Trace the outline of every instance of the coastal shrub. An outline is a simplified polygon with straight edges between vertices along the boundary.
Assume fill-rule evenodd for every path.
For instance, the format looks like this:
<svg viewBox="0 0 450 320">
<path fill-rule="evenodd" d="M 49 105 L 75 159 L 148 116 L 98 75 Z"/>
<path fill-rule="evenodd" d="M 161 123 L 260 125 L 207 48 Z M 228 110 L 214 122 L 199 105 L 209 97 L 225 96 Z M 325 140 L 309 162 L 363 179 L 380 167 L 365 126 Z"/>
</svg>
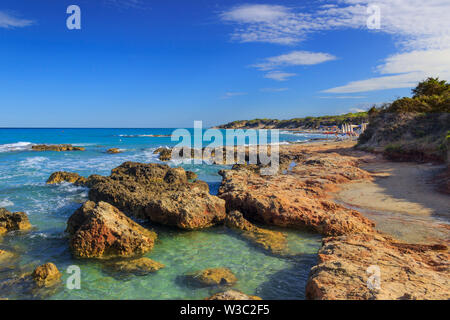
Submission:
<svg viewBox="0 0 450 320">
<path fill-rule="evenodd" d="M 419 83 L 416 88 L 412 89 L 413 97 L 429 96 L 438 95 L 442 95 L 447 92 L 447 94 L 450 90 L 450 84 L 449 84 L 444 80 L 439 80 L 439 78 L 433 78 L 431 77 Z"/>
</svg>

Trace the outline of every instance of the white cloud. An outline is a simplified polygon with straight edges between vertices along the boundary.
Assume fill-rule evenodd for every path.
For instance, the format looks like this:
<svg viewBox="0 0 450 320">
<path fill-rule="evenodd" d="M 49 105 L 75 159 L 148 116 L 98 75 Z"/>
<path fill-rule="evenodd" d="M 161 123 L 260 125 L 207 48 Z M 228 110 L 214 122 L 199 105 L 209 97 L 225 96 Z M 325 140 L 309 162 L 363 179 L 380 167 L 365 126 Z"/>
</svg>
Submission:
<svg viewBox="0 0 450 320">
<path fill-rule="evenodd" d="M 9 28 L 24 27 L 32 25 L 34 22 L 31 20 L 24 19 L 18 18 L 11 14 L 9 14 L 3 11 L 0 11 L 0 28 Z"/>
<path fill-rule="evenodd" d="M 357 29 L 390 34 L 401 51 L 385 59 L 384 63 L 376 68 L 378 75 L 368 79 L 353 81 L 341 86 L 324 91 L 330 93 L 349 93 L 398 88 L 406 88 L 414 86 L 417 82 L 429 76 L 437 76 L 450 80 L 450 1 L 446 0 L 325 0 L 311 7 L 298 8 L 276 5 L 247 4 L 233 7 L 221 14 L 222 20 L 233 25 L 232 39 L 241 42 L 261 42 L 291 45 L 304 40 L 311 34 L 322 31 L 344 29 Z M 304 60 L 290 54 L 271 58 L 254 66 L 262 70 L 270 70 L 285 66 L 303 64 Z M 381 30 L 371 31 L 366 27 L 369 14 L 366 9 L 372 5 L 379 6 L 381 17 Z M 265 77 L 286 80 L 291 75 L 283 77 L 280 71 L 268 73 Z"/>
<path fill-rule="evenodd" d="M 279 71 L 270 71 L 264 75 L 264 78 L 270 79 L 278 81 L 285 81 L 289 79 L 289 78 L 298 75 L 294 73 L 290 73 Z"/>
<path fill-rule="evenodd" d="M 333 1 L 320 1 L 321 5 L 301 10 L 279 5 L 248 4 L 236 6 L 222 13 L 220 18 L 226 22 L 234 24 L 235 28 L 232 34 L 232 39 L 242 42 L 263 42 L 283 44 L 292 44 L 303 40 L 310 34 L 314 32 L 347 28 L 367 29 L 367 20 L 369 16 L 366 9 L 372 5 L 376 5 L 380 8 L 381 16 L 381 27 L 380 31 L 398 36 L 398 43 L 410 49 L 422 49 L 450 47 L 450 2 L 446 0 L 341 0 Z"/>
<path fill-rule="evenodd" d="M 228 99 L 233 97 L 238 96 L 246 95 L 248 93 L 244 92 L 227 92 L 220 98 L 224 99 Z"/>
<path fill-rule="evenodd" d="M 409 52 L 396 54 L 387 58 L 383 64 L 377 67 L 377 72 L 385 76 L 377 77 L 351 82 L 345 85 L 323 91 L 329 93 L 353 93 L 398 88 L 407 88 L 414 87 L 418 81 L 424 80 L 425 78 L 438 76 L 442 79 L 450 79 L 450 49 L 444 49 L 440 50 L 417 50 Z"/>
<path fill-rule="evenodd" d="M 255 67 L 261 70 L 271 70 L 280 67 L 291 66 L 310 65 L 319 64 L 328 61 L 337 59 L 332 54 L 318 52 L 318 53 L 313 52 L 301 51 L 294 51 L 287 54 L 266 58 L 265 62 L 253 65 Z"/>
</svg>

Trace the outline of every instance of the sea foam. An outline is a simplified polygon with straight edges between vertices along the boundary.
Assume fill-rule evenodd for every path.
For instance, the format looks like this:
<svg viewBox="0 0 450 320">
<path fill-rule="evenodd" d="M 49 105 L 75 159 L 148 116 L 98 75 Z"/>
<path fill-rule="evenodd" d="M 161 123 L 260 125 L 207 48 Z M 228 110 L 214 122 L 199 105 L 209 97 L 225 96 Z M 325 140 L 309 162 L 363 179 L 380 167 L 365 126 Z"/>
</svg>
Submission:
<svg viewBox="0 0 450 320">
<path fill-rule="evenodd" d="M 29 142 L 15 142 L 17 143 L 5 144 L 0 144 L 0 152 L 4 152 L 19 151 L 28 150 L 32 148 L 33 143 Z"/>
</svg>

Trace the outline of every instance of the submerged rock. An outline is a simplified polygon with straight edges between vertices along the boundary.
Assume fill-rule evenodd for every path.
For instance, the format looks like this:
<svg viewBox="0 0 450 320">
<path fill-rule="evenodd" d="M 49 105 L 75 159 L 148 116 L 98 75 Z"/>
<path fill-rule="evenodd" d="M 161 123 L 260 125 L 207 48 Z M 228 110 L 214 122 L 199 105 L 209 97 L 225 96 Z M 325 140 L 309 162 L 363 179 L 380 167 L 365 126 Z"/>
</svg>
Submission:
<svg viewBox="0 0 450 320">
<path fill-rule="evenodd" d="M 189 281 L 197 285 L 202 286 L 214 286 L 231 285 L 237 282 L 237 279 L 230 269 L 226 268 L 210 268 L 200 271 L 199 271 L 189 275 L 188 276 Z"/>
<path fill-rule="evenodd" d="M 227 290 L 227 291 L 214 294 L 214 295 L 208 298 L 205 299 L 208 300 L 261 300 L 263 299 L 257 296 L 247 295 L 239 291 L 235 290 Z"/>
<path fill-rule="evenodd" d="M 34 281 L 38 287 L 47 287 L 52 286 L 56 284 L 60 281 L 61 275 L 61 274 L 57 268 L 53 263 L 47 263 L 45 264 L 37 267 L 32 274 L 32 277 Z"/>
<path fill-rule="evenodd" d="M 27 230 L 31 229 L 31 225 L 29 221 L 28 216 L 23 212 L 10 212 L 4 208 L 0 208 L 0 234 L 6 233 L 10 231 L 23 230 Z"/>
<path fill-rule="evenodd" d="M 12 252 L 3 250 L 0 249 L 0 264 L 11 261 L 17 257 L 17 255 Z"/>
<path fill-rule="evenodd" d="M 156 164 L 146 164 L 131 162 L 126 162 L 114 169 L 109 177 L 102 177 L 90 178 L 90 186 L 89 199 L 93 201 L 104 201 L 112 204 L 118 208 L 139 218 L 147 219 L 151 221 L 184 229 L 196 229 L 208 227 L 224 221 L 225 215 L 225 202 L 216 196 L 210 195 L 208 185 L 202 181 L 189 182 L 187 172 L 182 168 L 172 168 L 166 165 Z"/>
<path fill-rule="evenodd" d="M 165 267 L 165 265 L 151 259 L 143 257 L 144 258 L 140 258 L 128 260 L 112 261 L 107 264 L 106 267 L 108 269 L 115 272 L 125 273 L 139 275 L 144 275 L 158 271 L 160 269 Z"/>
<path fill-rule="evenodd" d="M 55 151 L 59 152 L 64 151 L 83 151 L 86 149 L 83 147 L 79 147 L 73 146 L 69 144 L 49 145 L 42 144 L 40 145 L 34 145 L 32 146 L 32 150 L 37 151 Z"/>
<path fill-rule="evenodd" d="M 118 148 L 111 148 L 106 151 L 108 154 L 117 154 L 123 152 Z"/>
<path fill-rule="evenodd" d="M 69 218 L 66 231 L 70 234 L 70 247 L 74 256 L 82 258 L 105 258 L 117 256 L 122 256 L 126 257 L 144 253 L 150 251 L 153 247 L 157 234 L 144 228 L 129 218 L 115 207 L 105 202 L 96 203 L 89 200 L 81 207 Z"/>
<path fill-rule="evenodd" d="M 76 173 L 67 172 L 63 171 L 60 171 L 52 173 L 46 182 L 48 184 L 56 184 L 64 182 L 72 183 L 76 185 L 82 186 L 86 185 L 87 181 L 87 179 L 83 177 Z"/>
<path fill-rule="evenodd" d="M 444 245 L 418 245 L 401 243 L 379 234 L 352 234 L 336 237 L 324 238 L 322 247 L 319 252 L 319 260 L 317 265 L 311 269 L 306 289 L 306 298 L 311 299 L 324 299 L 328 300 L 343 299 L 380 299 L 384 300 L 411 299 L 431 299 L 446 300 L 450 299 L 450 258 L 448 248 Z"/>
<path fill-rule="evenodd" d="M 244 218 L 242 214 L 238 211 L 233 211 L 228 213 L 225 219 L 225 225 L 230 228 L 237 229 L 242 231 L 242 236 L 259 246 L 268 251 L 274 254 L 283 255 L 287 254 L 287 242 L 286 235 L 280 232 L 270 230 L 257 227 Z"/>
</svg>

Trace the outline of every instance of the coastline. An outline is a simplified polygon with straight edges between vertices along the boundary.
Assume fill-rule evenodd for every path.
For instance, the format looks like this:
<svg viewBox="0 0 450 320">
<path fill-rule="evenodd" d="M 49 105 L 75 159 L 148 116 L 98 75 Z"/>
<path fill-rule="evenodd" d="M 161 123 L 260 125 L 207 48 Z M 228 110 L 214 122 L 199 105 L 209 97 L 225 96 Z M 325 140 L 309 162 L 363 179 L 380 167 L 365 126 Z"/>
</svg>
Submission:
<svg viewBox="0 0 450 320">
<path fill-rule="evenodd" d="M 449 286 L 448 257 L 448 225 L 439 224 L 434 216 L 443 216 L 424 208 L 418 211 L 412 200 L 407 207 L 404 199 L 396 199 L 398 191 L 407 190 L 417 177 L 404 168 L 436 169 L 431 166 L 407 163 L 391 163 L 382 159 L 380 155 L 354 149 L 355 142 L 327 140 L 280 145 L 280 173 L 270 176 L 260 176 L 258 165 L 239 165 L 220 171 L 222 178 L 217 196 L 210 194 L 207 184 L 197 178 L 196 174 L 180 168 L 173 169 L 154 163 L 127 162 L 115 169 L 110 177 L 93 175 L 88 178 L 74 173 L 57 173 L 46 182 L 57 185 L 68 182 L 77 187 L 88 187 L 90 204 L 86 205 L 86 215 L 95 214 L 105 215 L 105 221 L 126 219 L 120 210 L 138 219 L 150 219 L 150 223 L 165 224 L 176 229 L 188 230 L 223 225 L 237 233 L 245 242 L 263 252 L 262 261 L 275 257 L 297 259 L 295 254 L 286 250 L 286 234 L 307 232 L 322 236 L 322 247 L 308 258 L 319 260 L 312 267 L 306 284 L 306 299 L 446 299 L 450 296 L 445 289 Z M 385 280 L 380 290 L 368 289 L 366 282 L 369 277 L 366 269 L 372 265 L 379 266 Z M 384 171 L 395 167 L 399 170 L 404 180 L 391 176 L 397 184 L 393 190 L 378 190 L 373 186 L 390 178 Z M 80 236 L 75 234 L 70 242 L 72 254 L 92 256 L 93 252 L 84 252 L 86 235 Z M 381 207 L 369 207 L 372 197 L 378 191 L 381 197 L 392 197 Z M 427 193 L 420 189 L 412 196 L 416 202 L 435 192 L 431 186 L 426 186 Z M 152 268 L 168 261 L 163 258 L 156 261 L 136 260 L 142 265 Z M 133 238 L 133 242 L 148 238 L 146 231 L 135 226 L 143 234 Z M 152 203 L 154 214 L 149 216 L 144 209 L 148 203 Z M 154 243 L 158 253 L 159 242 L 144 240 L 149 242 L 147 250 L 151 251 Z M 155 196 L 149 197 L 128 190 L 144 190 Z M 172 198 L 182 199 L 180 206 L 171 206 Z M 121 269 L 136 270 L 137 266 L 122 265 Z M 128 235 L 124 233 L 116 239 L 127 242 Z M 188 209 L 190 214 L 184 218 L 180 208 Z M 297 287 L 300 297 L 305 294 L 305 288 Z M 205 212 L 216 213 L 209 218 L 205 221 Z M 154 187 L 153 181 L 167 181 Z M 133 254 L 133 247 L 127 247 L 127 254 Z M 154 175 L 161 170 L 165 173 L 160 177 Z M 411 271 L 416 278 L 407 280 Z M 162 235 L 165 241 L 174 236 Z M 128 159 L 125 152 L 121 157 Z M 405 211 L 398 212 L 398 206 Z"/>
</svg>

